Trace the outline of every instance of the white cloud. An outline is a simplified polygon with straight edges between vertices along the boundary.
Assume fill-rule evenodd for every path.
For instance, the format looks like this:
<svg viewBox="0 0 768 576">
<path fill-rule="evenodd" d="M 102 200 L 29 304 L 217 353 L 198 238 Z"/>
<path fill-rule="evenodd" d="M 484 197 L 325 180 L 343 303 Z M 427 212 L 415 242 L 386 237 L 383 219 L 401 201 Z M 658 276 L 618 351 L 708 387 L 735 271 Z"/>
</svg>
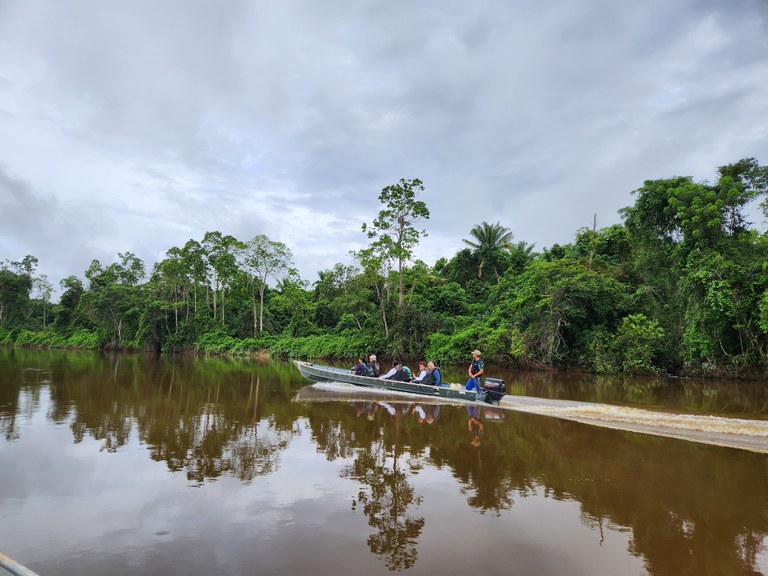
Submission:
<svg viewBox="0 0 768 576">
<path fill-rule="evenodd" d="M 429 236 L 415 254 L 429 261 L 454 254 L 475 223 L 500 220 L 520 239 L 543 247 L 567 241 L 597 213 L 600 226 L 619 222 L 616 210 L 633 202 L 630 192 L 647 179 L 683 174 L 712 179 L 716 167 L 751 155 L 768 164 L 768 38 L 766 5 L 758 0 L 663 2 L 659 0 L 630 6 L 597 0 L 575 4 L 554 0 L 534 4 L 519 2 L 393 4 L 289 1 L 280 3 L 134 2 L 119 5 L 72 1 L 66 5 L 41 1 L 0 4 L 0 193 L 0 258 L 17 259 L 30 252 L 40 258 L 40 271 L 54 279 L 82 272 L 93 257 L 109 262 L 118 252 L 133 251 L 151 264 L 168 249 L 215 229 L 245 240 L 262 233 L 290 245 L 303 276 L 311 282 L 316 271 L 347 259 L 348 251 L 366 243 L 359 224 L 376 216 L 380 188 L 403 178 L 421 177 L 427 188 L 422 197 L 430 207 Z"/>
</svg>

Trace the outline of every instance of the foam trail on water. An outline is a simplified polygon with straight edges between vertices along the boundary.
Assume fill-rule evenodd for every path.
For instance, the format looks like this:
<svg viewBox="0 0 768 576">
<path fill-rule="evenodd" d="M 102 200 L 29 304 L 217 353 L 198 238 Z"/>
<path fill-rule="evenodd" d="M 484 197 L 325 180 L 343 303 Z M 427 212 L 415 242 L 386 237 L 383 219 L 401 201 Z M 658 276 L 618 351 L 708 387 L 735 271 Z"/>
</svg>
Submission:
<svg viewBox="0 0 768 576">
<path fill-rule="evenodd" d="M 768 422 L 716 416 L 661 413 L 640 409 L 608 405 L 590 404 L 579 406 L 566 406 L 532 405 L 516 408 L 522 411 L 582 421 L 632 424 L 653 427 L 661 427 L 712 434 L 734 434 L 768 438 Z"/>
</svg>

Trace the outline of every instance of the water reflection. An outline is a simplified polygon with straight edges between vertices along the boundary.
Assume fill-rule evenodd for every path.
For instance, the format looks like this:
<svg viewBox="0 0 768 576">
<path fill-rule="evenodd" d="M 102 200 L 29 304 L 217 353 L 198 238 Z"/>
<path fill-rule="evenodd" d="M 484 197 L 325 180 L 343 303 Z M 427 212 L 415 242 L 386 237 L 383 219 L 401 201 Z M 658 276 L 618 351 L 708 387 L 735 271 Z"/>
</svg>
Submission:
<svg viewBox="0 0 768 576">
<path fill-rule="evenodd" d="M 4 439 L 0 447 L 0 464 L 5 464 L 2 448 L 20 442 L 41 409 L 47 422 L 70 432 L 74 444 L 94 439 L 108 458 L 119 459 L 125 447 L 138 440 L 150 458 L 172 472 L 183 473 L 192 486 L 202 486 L 226 476 L 248 484 L 275 476 L 303 438 L 311 447 L 301 449 L 304 460 L 320 455 L 325 462 L 338 463 L 338 483 L 354 482 L 350 510 L 343 512 L 366 523 L 371 532 L 357 535 L 385 570 L 436 569 L 436 555 L 425 552 L 426 541 L 453 536 L 467 523 L 486 533 L 522 524 L 529 530 L 543 518 L 527 517 L 521 502 L 545 501 L 577 505 L 582 524 L 598 547 L 606 544 L 606 533 L 627 532 L 630 547 L 624 554 L 641 558 L 648 574 L 755 574 L 765 570 L 765 545 L 768 525 L 768 458 L 745 452 L 597 428 L 539 416 L 387 398 L 326 401 L 319 397 L 301 403 L 290 400 L 305 383 L 289 364 L 82 354 L 44 353 L 0 350 L 0 425 Z M 482 566 L 491 572 L 509 568 L 510 554 L 540 553 L 543 545 L 532 540 L 508 541 L 504 552 L 484 557 Z M 0 512 L 9 510 L 3 486 L 9 470 L 0 467 Z M 454 525 L 443 526 L 436 520 L 435 509 L 449 509 Z M 313 536 L 333 550 L 335 539 L 319 531 Z M 578 566 L 589 566 L 591 551 L 570 560 Z M 461 545 L 441 553 L 450 557 L 468 553 Z M 644 394 L 664 396 L 653 379 Z M 322 514 L 337 518 L 339 510 L 319 508 Z M 756 410 L 759 395 L 746 410 Z M 591 384 L 590 395 L 604 384 Z M 565 545 L 552 537 L 551 547 Z"/>
<path fill-rule="evenodd" d="M 57 424 L 69 423 L 75 444 L 87 437 L 101 441 L 101 451 L 115 452 L 126 445 L 134 431 L 153 459 L 165 462 L 171 471 L 185 471 L 189 480 L 199 484 L 229 473 L 244 481 L 274 471 L 279 462 L 279 452 L 286 447 L 292 431 L 293 419 L 290 402 L 277 402 L 282 395 L 272 387 L 268 393 L 260 395 L 260 376 L 254 373 L 251 366 L 236 362 L 207 362 L 200 366 L 192 358 L 170 363 L 151 356 L 77 354 L 67 355 L 50 351 L 47 369 L 24 370 L 22 379 L 13 378 L 13 370 L 6 365 L 0 372 L 0 424 L 8 441 L 19 438 L 18 418 L 20 397 L 33 406 L 44 382 L 49 386 L 52 401 L 47 417 Z M 291 375 L 284 366 L 270 366 L 270 383 Z M 12 365 L 26 356 L 28 352 L 4 350 L 5 363 Z M 260 417 L 259 396 L 267 403 L 268 419 Z"/>
</svg>

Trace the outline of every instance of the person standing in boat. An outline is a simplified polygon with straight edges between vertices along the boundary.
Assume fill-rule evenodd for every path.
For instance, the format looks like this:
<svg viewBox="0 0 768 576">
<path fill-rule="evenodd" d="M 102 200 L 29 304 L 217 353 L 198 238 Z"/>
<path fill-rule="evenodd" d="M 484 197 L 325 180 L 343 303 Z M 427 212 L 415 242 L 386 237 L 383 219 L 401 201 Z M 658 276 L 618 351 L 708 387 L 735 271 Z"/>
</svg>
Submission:
<svg viewBox="0 0 768 576">
<path fill-rule="evenodd" d="M 480 387 L 480 380 L 484 372 L 484 362 L 481 358 L 481 352 L 475 349 L 472 353 L 472 361 L 468 369 L 468 374 L 469 378 L 466 384 L 466 390 L 476 390 L 477 392 L 481 392 Z"/>
</svg>

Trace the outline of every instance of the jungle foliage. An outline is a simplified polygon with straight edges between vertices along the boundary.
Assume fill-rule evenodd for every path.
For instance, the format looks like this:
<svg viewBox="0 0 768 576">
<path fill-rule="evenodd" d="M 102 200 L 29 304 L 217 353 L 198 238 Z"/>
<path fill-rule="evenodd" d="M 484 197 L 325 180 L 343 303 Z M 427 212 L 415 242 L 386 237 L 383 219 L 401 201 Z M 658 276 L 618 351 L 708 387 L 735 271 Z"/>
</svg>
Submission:
<svg viewBox="0 0 768 576">
<path fill-rule="evenodd" d="M 215 231 L 168 250 L 165 257 L 148 271 L 136 255 L 122 252 L 110 265 L 94 260 L 81 277 L 71 276 L 61 282 L 60 302 L 50 303 L 51 287 L 44 275 L 36 276 L 37 258 L 0 264 L 0 343 L 62 347 L 127 348 L 245 354 L 266 348 L 278 356 L 349 358 L 374 351 L 383 357 L 430 358 L 442 363 L 465 362 L 469 351 L 479 347 L 488 361 L 540 368 L 579 366 L 595 372 L 656 373 L 744 376 L 765 373 L 768 368 L 768 235 L 746 220 L 758 206 L 768 218 L 768 169 L 752 158 L 719 168 L 717 182 L 695 182 L 690 176 L 647 181 L 634 192 L 636 202 L 620 212 L 624 222 L 604 228 L 578 229 L 573 242 L 537 252 L 525 242 L 513 242 L 512 232 L 500 223 L 482 223 L 469 230 L 465 248 L 430 265 L 410 257 L 424 231 L 415 226 L 430 217 L 428 208 L 415 197 L 424 187 L 420 180 L 404 180 L 385 188 L 379 198 L 384 207 L 372 224 L 362 226 L 372 244 L 354 255 L 354 263 L 341 263 L 321 272 L 311 285 L 296 273 L 289 248 L 260 234 L 247 242 Z"/>
</svg>

